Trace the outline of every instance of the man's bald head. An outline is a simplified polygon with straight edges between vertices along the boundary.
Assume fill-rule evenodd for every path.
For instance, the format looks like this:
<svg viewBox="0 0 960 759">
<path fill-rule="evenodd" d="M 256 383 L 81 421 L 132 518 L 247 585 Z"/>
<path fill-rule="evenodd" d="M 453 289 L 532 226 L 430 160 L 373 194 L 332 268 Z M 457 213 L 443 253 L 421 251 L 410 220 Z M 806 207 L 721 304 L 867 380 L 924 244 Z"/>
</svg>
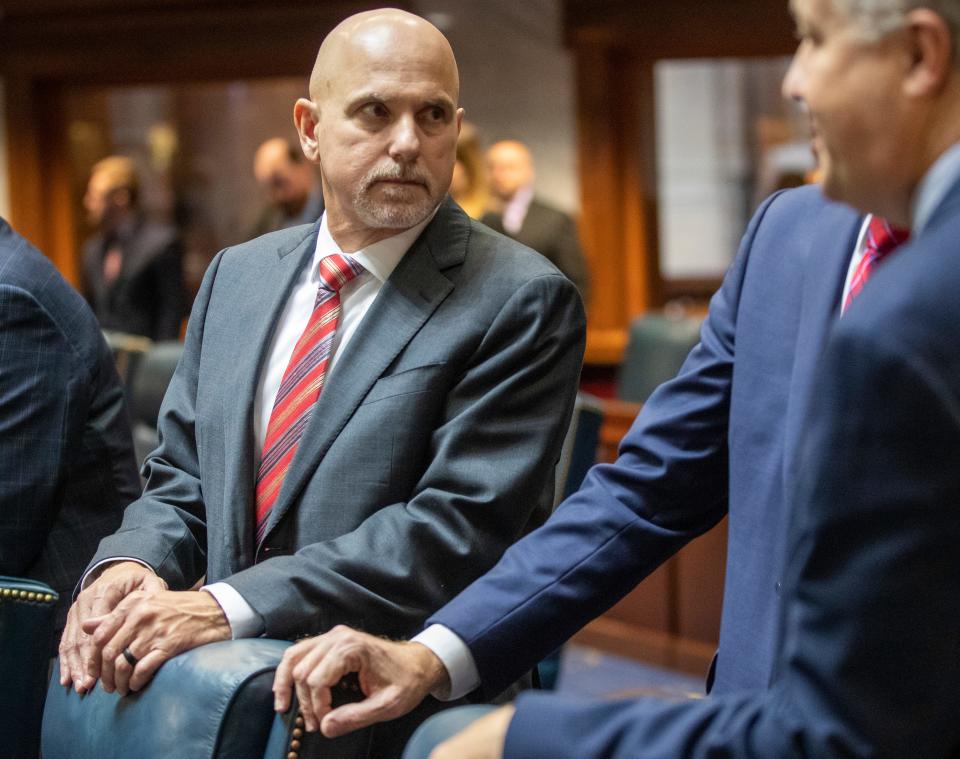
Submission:
<svg viewBox="0 0 960 759">
<path fill-rule="evenodd" d="M 455 104 L 459 99 L 459 74 L 453 51 L 446 37 L 432 24 L 419 16 L 397 9 L 386 8 L 359 13 L 347 18 L 331 31 L 321 44 L 310 79 L 309 92 L 314 102 L 319 103 L 329 94 L 337 77 L 366 61 L 392 56 L 401 61 L 429 60 L 438 62 L 445 71 L 445 81 Z"/>
<path fill-rule="evenodd" d="M 459 83 L 456 63 L 450 45 L 437 28 L 417 16 L 399 10 L 389 9 L 356 14 L 340 24 L 323 40 L 310 81 L 310 99 L 299 99 L 293 112 L 305 156 L 320 165 L 329 230 L 338 244 L 347 252 L 410 228 L 429 217 L 449 189 L 462 113 L 458 107 Z"/>
</svg>

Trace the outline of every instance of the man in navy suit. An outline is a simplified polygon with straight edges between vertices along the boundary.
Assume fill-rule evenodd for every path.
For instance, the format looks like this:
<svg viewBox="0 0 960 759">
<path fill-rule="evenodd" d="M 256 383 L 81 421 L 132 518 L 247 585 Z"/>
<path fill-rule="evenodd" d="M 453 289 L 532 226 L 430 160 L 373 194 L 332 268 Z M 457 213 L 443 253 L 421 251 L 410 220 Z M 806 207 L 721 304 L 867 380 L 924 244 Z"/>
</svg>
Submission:
<svg viewBox="0 0 960 759">
<path fill-rule="evenodd" d="M 704 476 L 729 489 L 731 552 L 715 696 L 699 702 L 672 705 L 652 700 L 592 703 L 534 694 L 487 716 L 435 751 L 432 757 L 751 756 L 952 756 L 960 746 L 955 685 L 960 665 L 956 644 L 960 479 L 955 460 L 960 438 L 960 244 L 960 78 L 957 49 L 960 2 L 797 0 L 793 4 L 802 42 L 784 86 L 787 94 L 805 102 L 812 115 L 826 194 L 913 228 L 913 242 L 880 267 L 839 320 L 834 318 L 847 298 L 814 263 L 827 268 L 853 246 L 843 212 L 830 205 L 818 209 L 809 189 L 778 196 L 761 209 L 712 308 L 702 339 L 677 379 L 659 390 L 626 438 L 617 465 L 597 468 L 547 525 L 509 551 L 498 565 L 430 619 L 452 633 L 455 645 L 388 644 L 345 630 L 297 646 L 279 673 L 279 707 L 284 707 L 291 676 L 301 699 L 328 735 L 402 712 L 429 691 L 456 690 L 464 643 L 478 681 L 488 688 L 554 644 L 554 626 L 579 623 L 616 600 L 648 558 L 650 536 L 673 541 L 697 505 L 705 516 L 724 502 L 722 486 L 713 488 L 716 502 L 702 501 Z M 359 670 L 368 700 L 330 712 L 327 685 L 348 670 Z M 812 253 L 803 280 L 782 288 L 799 235 L 826 248 Z M 782 497 L 789 506 L 780 534 L 747 508 L 751 494 L 776 509 Z M 765 568 L 743 555 L 738 535 L 764 556 Z M 716 457 L 729 457 L 729 480 L 717 480 Z M 712 428 L 725 411 L 729 430 L 720 443 Z M 796 347 L 764 352 L 756 336 Z M 670 476 L 680 467 L 689 486 L 677 489 Z M 720 347 L 729 353 L 728 363 L 705 360 Z M 785 407 L 766 386 L 783 384 Z M 771 584 L 778 600 L 769 605 L 762 598 Z M 706 398 L 729 393 L 729 405 Z M 784 426 L 757 421 L 784 416 Z M 744 459 L 749 450 L 775 452 Z"/>
<path fill-rule="evenodd" d="M 47 583 L 61 594 L 56 627 L 62 628 L 73 589 L 101 538 L 118 528 L 124 507 L 139 495 L 140 483 L 134 459 L 123 389 L 95 317 L 81 296 L 64 281 L 48 260 L 0 218 L 0 574 L 30 577 Z"/>
</svg>

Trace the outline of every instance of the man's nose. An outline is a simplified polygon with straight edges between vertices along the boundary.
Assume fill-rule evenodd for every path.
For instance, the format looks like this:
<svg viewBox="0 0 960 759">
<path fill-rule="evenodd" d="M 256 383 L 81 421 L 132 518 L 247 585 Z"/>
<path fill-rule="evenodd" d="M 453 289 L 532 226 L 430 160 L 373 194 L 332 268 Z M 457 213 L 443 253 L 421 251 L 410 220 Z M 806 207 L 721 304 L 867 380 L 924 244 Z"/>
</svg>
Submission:
<svg viewBox="0 0 960 759">
<path fill-rule="evenodd" d="M 782 94 L 787 99 L 798 101 L 803 101 L 803 85 L 804 81 L 803 68 L 804 43 L 801 42 L 791 61 L 782 83 Z"/>
<path fill-rule="evenodd" d="M 389 150 L 390 155 L 396 162 L 408 163 L 414 161 L 419 156 L 420 148 L 420 139 L 415 118 L 411 115 L 405 115 L 395 123 Z"/>
</svg>

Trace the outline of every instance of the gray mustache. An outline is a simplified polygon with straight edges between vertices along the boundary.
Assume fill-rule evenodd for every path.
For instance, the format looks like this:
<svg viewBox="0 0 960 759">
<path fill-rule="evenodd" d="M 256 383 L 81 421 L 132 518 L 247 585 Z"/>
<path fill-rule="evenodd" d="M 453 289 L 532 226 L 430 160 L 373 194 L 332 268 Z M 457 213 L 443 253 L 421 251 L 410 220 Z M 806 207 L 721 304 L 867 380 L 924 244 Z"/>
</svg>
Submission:
<svg viewBox="0 0 960 759">
<path fill-rule="evenodd" d="M 386 167 L 374 169 L 365 176 L 364 183 L 367 188 L 374 183 L 380 181 L 399 181 L 420 182 L 427 185 L 427 178 L 420 169 L 408 166 L 397 166 L 393 167 Z"/>
</svg>

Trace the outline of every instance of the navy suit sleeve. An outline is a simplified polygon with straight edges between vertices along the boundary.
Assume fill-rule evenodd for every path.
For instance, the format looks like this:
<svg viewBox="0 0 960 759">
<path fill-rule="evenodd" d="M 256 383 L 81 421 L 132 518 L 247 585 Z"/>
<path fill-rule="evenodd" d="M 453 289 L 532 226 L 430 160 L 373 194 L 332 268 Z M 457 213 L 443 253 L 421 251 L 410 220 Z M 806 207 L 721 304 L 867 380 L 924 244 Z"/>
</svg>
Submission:
<svg viewBox="0 0 960 759">
<path fill-rule="evenodd" d="M 62 481 L 69 453 L 66 449 L 67 440 L 76 438 L 70 431 L 75 418 L 84 418 L 85 412 L 77 406 L 82 400 L 78 395 L 77 358 L 69 342 L 55 321 L 30 292 L 14 286 L 0 286 L 0 574 L 20 575 L 33 564 L 42 550 L 56 515 L 57 493 Z"/>
<path fill-rule="evenodd" d="M 598 704 L 538 697 L 520 699 L 504 752 L 507 757 L 853 757 L 953 756 L 960 742 L 956 685 L 960 675 L 956 623 L 960 615 L 960 566 L 955 557 L 960 534 L 960 481 L 956 473 L 956 453 L 960 448 L 960 362 L 942 328 L 932 340 L 912 314 L 879 330 L 852 310 L 839 326 L 824 355 L 818 385 L 798 459 L 799 484 L 790 536 L 777 675 L 770 691 L 670 705 L 651 700 Z"/>
<path fill-rule="evenodd" d="M 579 492 L 568 498 L 545 525 L 509 549 L 497 566 L 427 621 L 446 625 L 467 643 L 474 657 L 486 695 L 494 695 L 592 619 L 606 610 L 688 541 L 715 525 L 727 513 L 727 449 L 731 382 L 733 374 L 738 304 L 754 238 L 771 201 L 760 208 L 745 235 L 738 255 L 713 300 L 698 343 L 675 378 L 656 389 L 621 444 L 617 463 L 593 467 Z"/>
</svg>

